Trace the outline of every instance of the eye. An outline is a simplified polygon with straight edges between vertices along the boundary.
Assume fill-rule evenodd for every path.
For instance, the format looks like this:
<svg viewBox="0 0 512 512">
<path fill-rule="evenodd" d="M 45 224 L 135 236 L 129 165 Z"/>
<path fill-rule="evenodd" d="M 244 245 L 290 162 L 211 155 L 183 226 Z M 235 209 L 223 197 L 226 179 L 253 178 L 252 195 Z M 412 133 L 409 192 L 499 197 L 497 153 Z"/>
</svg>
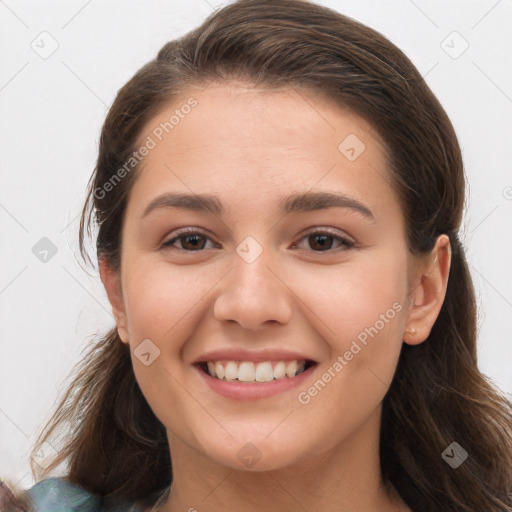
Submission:
<svg viewBox="0 0 512 512">
<path fill-rule="evenodd" d="M 188 229 L 177 232 L 175 236 L 161 244 L 161 249 L 174 248 L 187 252 L 200 252 L 205 249 L 206 241 L 211 241 L 211 238 L 199 231 Z M 304 236 L 301 240 L 307 239 L 313 241 L 310 245 L 314 252 L 326 252 L 332 250 L 334 245 L 333 240 L 339 241 L 338 250 L 346 250 L 356 246 L 355 242 L 346 237 L 341 236 L 325 230 L 319 231 L 312 232 Z M 181 247 L 176 247 L 175 242 L 180 241 Z M 213 243 L 217 248 L 218 244 Z"/>
<path fill-rule="evenodd" d="M 302 240 L 309 240 L 309 244 L 314 251 L 315 252 L 326 252 L 333 249 L 333 240 L 337 240 L 340 242 L 337 250 L 346 250 L 353 247 L 357 244 L 347 237 L 341 236 L 325 230 L 311 232 L 303 237 Z"/>
<path fill-rule="evenodd" d="M 189 229 L 178 232 L 175 237 L 166 241 L 162 243 L 161 247 L 162 249 L 171 248 L 175 248 L 187 252 L 199 252 L 205 248 L 205 243 L 200 240 L 212 240 L 203 233 Z M 182 247 L 175 247 L 174 243 L 179 240 Z"/>
</svg>

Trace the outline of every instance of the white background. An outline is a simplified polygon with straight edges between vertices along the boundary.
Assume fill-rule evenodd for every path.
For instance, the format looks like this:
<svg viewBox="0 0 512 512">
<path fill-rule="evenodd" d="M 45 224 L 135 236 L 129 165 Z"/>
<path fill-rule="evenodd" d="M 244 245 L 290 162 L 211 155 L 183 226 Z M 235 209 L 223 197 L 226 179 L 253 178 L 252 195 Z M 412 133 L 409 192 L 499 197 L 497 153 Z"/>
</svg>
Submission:
<svg viewBox="0 0 512 512">
<path fill-rule="evenodd" d="M 221 3 L 210 0 L 123 2 L 89 0 L 26 2 L 0 1 L 0 107 L 1 173 L 0 196 L 1 269 L 0 278 L 0 477 L 9 478 L 25 489 L 33 485 L 28 458 L 35 435 L 50 413 L 59 391 L 64 389 L 64 379 L 93 335 L 114 325 L 111 310 L 96 271 L 81 264 L 77 245 L 78 218 L 85 196 L 86 184 L 94 167 L 101 125 L 118 89 L 168 41 L 195 27 Z M 337 0 L 321 2 L 382 32 L 411 58 L 449 114 L 462 145 L 470 191 L 463 234 L 480 305 L 479 359 L 481 369 L 507 393 L 512 393 L 512 345 L 509 338 L 512 327 L 511 223 L 512 205 L 512 68 L 509 63 L 512 47 L 512 0 Z M 42 237 L 49 237 L 59 252 L 44 264 L 32 252 L 32 248 Z M 30 45 L 51 49 L 51 38 L 40 33 L 46 31 L 59 43 L 56 51 L 46 59 L 41 58 Z M 454 58 L 466 45 L 467 51 Z"/>
</svg>

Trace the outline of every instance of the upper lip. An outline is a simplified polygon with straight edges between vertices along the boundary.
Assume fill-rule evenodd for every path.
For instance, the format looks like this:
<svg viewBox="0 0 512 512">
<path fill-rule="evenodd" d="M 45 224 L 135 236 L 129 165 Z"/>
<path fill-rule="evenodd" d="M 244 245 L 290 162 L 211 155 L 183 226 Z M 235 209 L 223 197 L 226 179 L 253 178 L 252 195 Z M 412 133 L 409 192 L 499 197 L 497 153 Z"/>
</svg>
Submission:
<svg viewBox="0 0 512 512">
<path fill-rule="evenodd" d="M 212 361 L 230 360 L 235 361 L 252 361 L 256 362 L 271 361 L 288 361 L 292 360 L 303 361 L 308 361 L 317 362 L 310 357 L 302 353 L 278 349 L 265 349 L 257 351 L 249 351 L 242 349 L 232 349 L 220 349 L 206 352 L 202 354 L 194 360 L 194 364 Z"/>
</svg>

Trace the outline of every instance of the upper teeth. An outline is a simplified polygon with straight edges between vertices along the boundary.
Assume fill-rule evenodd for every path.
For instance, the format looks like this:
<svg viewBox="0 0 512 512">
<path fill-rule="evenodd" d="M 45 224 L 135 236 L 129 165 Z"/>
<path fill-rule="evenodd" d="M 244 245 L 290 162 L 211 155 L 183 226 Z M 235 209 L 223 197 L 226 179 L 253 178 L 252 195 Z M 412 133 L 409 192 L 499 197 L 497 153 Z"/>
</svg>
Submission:
<svg viewBox="0 0 512 512">
<path fill-rule="evenodd" d="M 267 361 L 263 362 L 255 363 L 248 361 L 223 361 L 207 362 L 208 373 L 212 376 L 224 380 L 237 380 L 247 382 L 268 382 L 277 379 L 288 378 L 293 377 L 304 371 L 306 361 L 299 361 L 295 360 L 287 362 L 282 361 L 276 362 Z"/>
</svg>

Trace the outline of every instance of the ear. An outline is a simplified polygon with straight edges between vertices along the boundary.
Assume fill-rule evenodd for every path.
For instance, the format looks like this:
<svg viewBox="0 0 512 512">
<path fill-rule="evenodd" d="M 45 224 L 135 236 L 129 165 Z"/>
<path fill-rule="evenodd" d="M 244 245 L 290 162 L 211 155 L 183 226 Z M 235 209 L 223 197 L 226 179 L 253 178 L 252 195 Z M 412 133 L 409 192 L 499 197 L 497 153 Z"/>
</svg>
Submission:
<svg viewBox="0 0 512 512">
<path fill-rule="evenodd" d="M 449 237 L 444 234 L 438 237 L 435 245 L 428 257 L 421 261 L 416 268 L 412 281 L 411 302 L 412 304 L 408 316 L 407 328 L 404 334 L 404 342 L 410 345 L 418 345 L 427 339 L 440 311 L 445 298 L 451 262 L 451 247 Z"/>
<path fill-rule="evenodd" d="M 119 272 L 114 271 L 106 258 L 100 257 L 98 261 L 99 265 L 100 278 L 105 288 L 115 319 L 118 333 L 123 343 L 129 344 L 129 336 L 123 299 Z"/>
</svg>

